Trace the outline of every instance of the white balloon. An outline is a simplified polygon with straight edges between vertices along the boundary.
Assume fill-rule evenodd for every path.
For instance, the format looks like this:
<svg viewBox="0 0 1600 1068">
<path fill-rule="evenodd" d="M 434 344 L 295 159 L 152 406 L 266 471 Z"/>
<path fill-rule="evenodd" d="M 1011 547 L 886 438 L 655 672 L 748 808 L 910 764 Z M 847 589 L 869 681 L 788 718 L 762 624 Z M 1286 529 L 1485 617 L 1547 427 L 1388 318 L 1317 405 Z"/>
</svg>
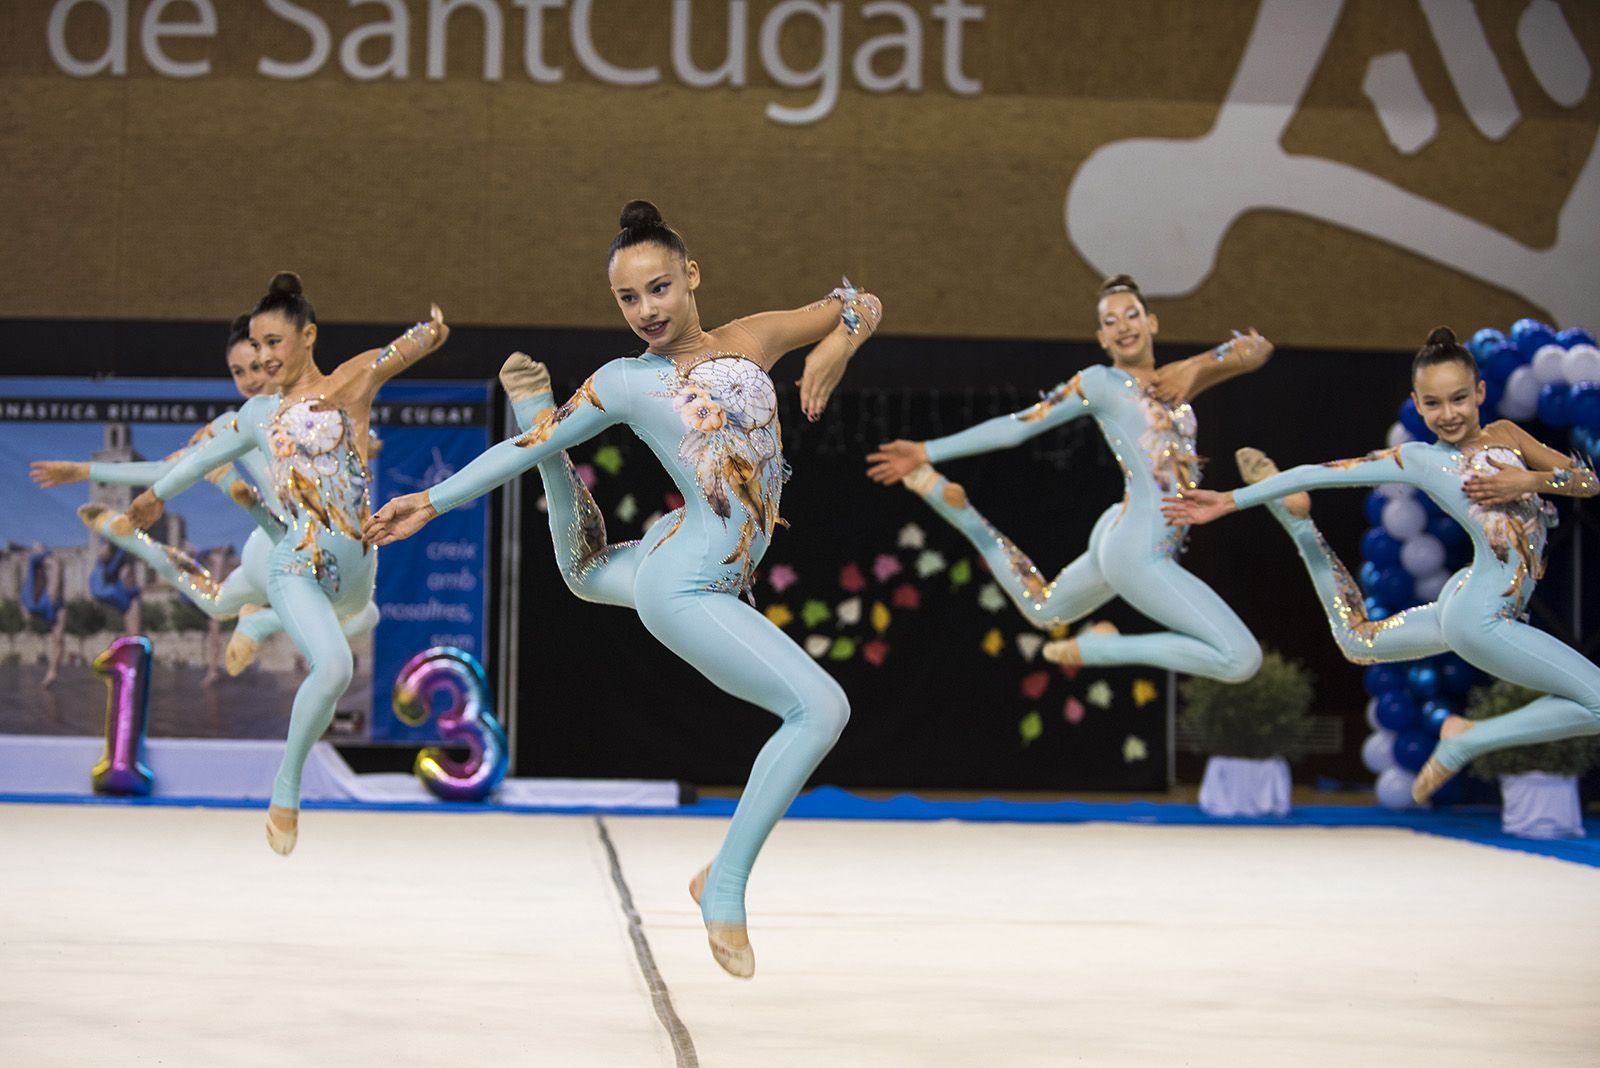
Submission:
<svg viewBox="0 0 1600 1068">
<path fill-rule="evenodd" d="M 1499 405 L 1500 414 L 1511 419 L 1525 419 L 1531 417 L 1537 410 L 1537 403 L 1541 385 L 1530 366 L 1522 366 L 1515 369 L 1507 378 L 1503 395 Z"/>
<path fill-rule="evenodd" d="M 1567 351 L 1558 345 L 1551 344 L 1542 347 L 1535 354 L 1530 365 L 1534 375 L 1541 385 L 1566 382 L 1565 364 Z"/>
<path fill-rule="evenodd" d="M 1389 809 L 1400 810 L 1415 807 L 1411 795 L 1412 786 L 1415 778 L 1414 774 L 1398 766 L 1393 766 L 1380 773 L 1375 786 L 1375 793 L 1380 804 Z"/>
<path fill-rule="evenodd" d="M 1402 444 L 1414 440 L 1414 438 L 1401 422 L 1397 421 L 1389 428 L 1386 439 L 1388 447 L 1397 447 Z"/>
<path fill-rule="evenodd" d="M 1400 559 L 1402 565 L 1408 573 L 1417 578 L 1431 575 L 1443 567 L 1446 554 L 1443 544 L 1434 535 L 1426 533 L 1418 533 L 1406 539 L 1401 549 Z"/>
<path fill-rule="evenodd" d="M 1380 495 L 1388 499 L 1408 498 L 1414 495 L 1415 487 L 1404 483 L 1393 483 L 1377 486 L 1376 490 Z"/>
<path fill-rule="evenodd" d="M 1362 745 L 1362 755 L 1363 763 L 1372 774 L 1380 776 L 1390 769 L 1396 766 L 1393 755 L 1393 749 L 1395 734 L 1391 731 L 1380 729 L 1368 737 Z"/>
<path fill-rule="evenodd" d="M 1376 715 L 1378 703 L 1377 698 L 1371 698 L 1367 703 L 1365 710 L 1365 716 L 1368 727 L 1374 731 L 1382 729 L 1377 720 Z"/>
<path fill-rule="evenodd" d="M 1417 578 L 1414 585 L 1415 596 L 1422 601 L 1430 602 L 1436 600 L 1449 580 L 1452 573 L 1443 567 L 1433 573 Z"/>
<path fill-rule="evenodd" d="M 1567 350 L 1563 361 L 1564 379 L 1570 384 L 1588 381 L 1600 381 L 1600 348 L 1586 344 L 1578 344 Z"/>
<path fill-rule="evenodd" d="M 1411 496 L 1390 499 L 1382 511 L 1382 524 L 1385 531 L 1398 540 L 1404 541 L 1422 532 L 1426 526 L 1427 516 L 1421 504 Z"/>
</svg>

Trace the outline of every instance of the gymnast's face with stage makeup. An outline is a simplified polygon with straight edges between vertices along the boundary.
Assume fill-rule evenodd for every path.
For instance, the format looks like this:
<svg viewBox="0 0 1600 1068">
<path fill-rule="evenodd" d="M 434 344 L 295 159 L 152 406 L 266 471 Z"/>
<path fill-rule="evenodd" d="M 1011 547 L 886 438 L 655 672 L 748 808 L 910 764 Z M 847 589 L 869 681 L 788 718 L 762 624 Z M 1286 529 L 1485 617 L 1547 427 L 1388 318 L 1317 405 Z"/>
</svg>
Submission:
<svg viewBox="0 0 1600 1068">
<path fill-rule="evenodd" d="M 1480 408 L 1485 398 L 1485 384 L 1463 362 L 1451 360 L 1417 368 L 1413 381 L 1413 402 L 1428 428 L 1444 444 L 1458 447 L 1476 438 L 1480 428 Z"/>
<path fill-rule="evenodd" d="M 297 327 L 292 318 L 282 311 L 274 309 L 253 316 L 250 323 L 251 339 L 258 351 L 263 368 L 275 389 L 287 381 L 295 381 L 301 378 L 312 361 L 317 328 L 313 321 Z"/>
<path fill-rule="evenodd" d="M 1106 293 L 1098 303 L 1098 323 L 1097 338 L 1116 366 L 1124 368 L 1148 368 L 1154 364 L 1153 343 L 1159 326 L 1156 316 L 1148 312 L 1137 293 L 1122 289 Z"/>
<path fill-rule="evenodd" d="M 655 352 L 670 352 L 676 340 L 698 334 L 700 329 L 694 293 L 701 281 L 697 263 L 660 244 L 646 242 L 619 249 L 609 263 L 608 275 L 613 296 L 630 328 Z"/>
<path fill-rule="evenodd" d="M 246 338 L 231 345 L 227 354 L 227 364 L 234 383 L 242 396 L 248 399 L 268 389 L 272 381 L 263 366 L 261 358 L 253 342 Z"/>
</svg>

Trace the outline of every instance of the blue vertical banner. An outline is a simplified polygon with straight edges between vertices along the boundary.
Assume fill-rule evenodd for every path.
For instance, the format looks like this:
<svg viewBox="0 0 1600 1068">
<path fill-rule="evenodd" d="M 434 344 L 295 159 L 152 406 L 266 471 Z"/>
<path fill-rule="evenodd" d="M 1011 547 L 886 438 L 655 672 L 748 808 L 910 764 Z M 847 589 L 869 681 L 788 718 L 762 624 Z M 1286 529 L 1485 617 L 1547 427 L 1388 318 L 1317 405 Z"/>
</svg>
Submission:
<svg viewBox="0 0 1600 1068">
<path fill-rule="evenodd" d="M 412 656 L 433 646 L 454 646 L 484 661 L 487 653 L 489 497 L 485 496 L 434 519 L 415 536 L 380 549 L 375 599 L 382 612 L 374 646 L 371 729 L 372 741 L 412 744 L 439 741 L 436 719 L 429 714 L 416 724 L 396 716 L 389 698 L 397 674 Z M 373 461 L 376 472 L 375 510 L 395 496 L 429 489 L 458 470 L 490 445 L 491 392 L 488 382 L 394 381 L 384 386 L 374 404 L 372 425 L 383 443 Z"/>
</svg>

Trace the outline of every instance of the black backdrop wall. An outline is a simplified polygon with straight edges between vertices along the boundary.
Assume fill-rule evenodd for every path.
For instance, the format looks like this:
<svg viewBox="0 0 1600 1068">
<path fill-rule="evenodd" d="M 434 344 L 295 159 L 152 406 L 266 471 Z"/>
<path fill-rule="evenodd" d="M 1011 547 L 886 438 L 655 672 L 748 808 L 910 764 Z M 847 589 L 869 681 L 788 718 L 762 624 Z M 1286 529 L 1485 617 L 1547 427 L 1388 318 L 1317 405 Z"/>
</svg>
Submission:
<svg viewBox="0 0 1600 1068">
<path fill-rule="evenodd" d="M 800 642 L 810 641 L 853 699 L 854 719 L 817 780 L 862 786 L 1070 789 L 1152 789 L 1166 782 L 1165 673 L 1132 669 L 1067 676 L 1026 653 L 1027 628 L 1009 604 L 997 604 L 974 552 L 907 491 L 878 488 L 863 477 L 865 452 L 889 437 L 925 438 L 1022 406 L 1100 355 L 1087 345 L 882 339 L 865 350 L 823 424 L 809 426 L 796 414 L 794 388 L 781 384 L 786 454 L 796 470 L 782 502 L 792 529 L 779 531 L 758 578 L 757 599 Z M 769 716 L 727 698 L 657 645 L 630 613 L 576 602 L 558 579 L 534 477 L 524 483 L 519 654 L 516 770 L 523 775 L 640 775 L 718 784 L 742 782 L 755 751 L 774 726 Z M 1200 445 L 1211 487 L 1238 483 L 1230 455 L 1241 444 L 1261 445 L 1284 465 L 1354 455 L 1379 446 L 1407 387 L 1407 355 L 1286 350 L 1258 374 L 1230 382 L 1199 399 Z M 1346 741 L 1342 752 L 1305 758 L 1296 773 L 1363 780 L 1357 747 L 1365 732 L 1361 671 L 1339 658 L 1291 547 L 1263 509 L 1193 532 L 1184 564 L 1223 595 L 1265 644 L 1306 662 L 1318 678 L 1315 713 L 1339 717 Z M 991 521 L 1051 573 L 1081 551 L 1094 518 L 1120 496 L 1120 475 L 1091 423 L 1084 421 L 1040 437 L 1019 449 L 947 465 Z M 211 376 L 221 369 L 222 336 L 215 324 L 0 320 L 5 373 Z M 444 351 L 413 372 L 431 377 L 491 378 L 505 354 L 519 347 L 550 363 L 559 389 L 572 387 L 601 361 L 639 348 L 622 332 L 458 328 Z M 573 456 L 590 467 L 615 540 L 635 537 L 651 514 L 666 509 L 670 482 L 627 431 L 612 431 Z M 1569 520 L 1555 538 L 1535 620 L 1570 641 L 1570 544 L 1581 524 Z M 1359 491 L 1318 495 L 1316 516 L 1332 544 L 1353 563 L 1366 525 Z M 326 361 L 388 340 L 394 326 L 325 325 L 319 347 Z M 1151 629 L 1139 616 L 1115 605 L 1104 615 L 1127 630 Z M 1198 758 L 1178 755 L 1179 780 L 1198 779 Z M 799 356 L 774 375 L 782 384 L 799 375 Z M 1163 345 L 1163 359 L 1188 351 L 1176 343 Z"/>
</svg>

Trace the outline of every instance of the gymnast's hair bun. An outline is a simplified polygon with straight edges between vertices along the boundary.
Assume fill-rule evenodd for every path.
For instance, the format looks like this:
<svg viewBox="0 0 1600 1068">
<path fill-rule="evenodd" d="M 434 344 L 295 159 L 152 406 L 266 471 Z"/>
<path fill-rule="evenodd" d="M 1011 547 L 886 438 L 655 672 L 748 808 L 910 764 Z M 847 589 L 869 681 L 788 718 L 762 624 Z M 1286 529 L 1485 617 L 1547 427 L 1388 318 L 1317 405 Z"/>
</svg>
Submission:
<svg viewBox="0 0 1600 1068">
<path fill-rule="evenodd" d="M 303 286 L 300 278 L 296 273 L 289 271 L 282 271 L 274 275 L 269 283 L 268 294 L 274 296 L 298 297 L 303 296 Z"/>
<path fill-rule="evenodd" d="M 620 228 L 625 231 L 641 231 L 655 229 L 664 227 L 663 216 L 654 204 L 644 200 L 631 200 L 623 207 L 620 218 Z"/>
<path fill-rule="evenodd" d="M 1425 347 L 1455 347 L 1458 343 L 1458 339 L 1452 330 L 1446 326 L 1440 326 L 1432 329 L 1425 342 Z"/>
</svg>

